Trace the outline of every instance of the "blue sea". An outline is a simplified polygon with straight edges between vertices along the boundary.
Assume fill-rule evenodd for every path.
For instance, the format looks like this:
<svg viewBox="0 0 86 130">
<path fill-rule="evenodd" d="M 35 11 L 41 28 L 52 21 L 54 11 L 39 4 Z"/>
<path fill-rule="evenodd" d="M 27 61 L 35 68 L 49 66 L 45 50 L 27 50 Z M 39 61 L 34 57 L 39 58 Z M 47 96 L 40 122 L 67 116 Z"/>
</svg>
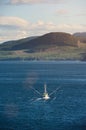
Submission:
<svg viewBox="0 0 86 130">
<path fill-rule="evenodd" d="M 86 130 L 86 62 L 74 61 L 20 61 L 0 61 L 0 130 Z M 44 84 L 48 85 L 47 86 L 47 92 L 52 95 L 50 95 L 50 99 L 48 100 L 43 100 Z M 55 92 L 52 94 L 50 93 Z"/>
</svg>

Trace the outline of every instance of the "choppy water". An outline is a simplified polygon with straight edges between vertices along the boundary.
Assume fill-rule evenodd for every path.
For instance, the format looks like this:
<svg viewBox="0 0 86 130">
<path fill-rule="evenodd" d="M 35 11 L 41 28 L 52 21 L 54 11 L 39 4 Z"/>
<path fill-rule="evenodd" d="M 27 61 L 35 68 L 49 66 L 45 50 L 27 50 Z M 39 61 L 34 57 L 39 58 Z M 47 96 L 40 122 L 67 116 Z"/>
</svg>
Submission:
<svg viewBox="0 0 86 130">
<path fill-rule="evenodd" d="M 41 62 L 37 62 L 31 61 L 33 62 L 25 61 L 24 62 L 18 61 L 5 61 L 1 62 L 0 60 L 0 130 L 86 130 L 86 63 L 84 62 Z M 55 93 L 51 96 L 50 100 L 46 101 L 39 99 L 43 97 L 41 96 L 34 91 L 31 87 L 33 87 L 37 90 L 42 94 L 43 94 L 44 88 L 43 89 L 44 83 L 48 84 L 47 85 L 48 92 L 50 93 L 58 87 L 61 86 L 61 88 Z"/>
</svg>

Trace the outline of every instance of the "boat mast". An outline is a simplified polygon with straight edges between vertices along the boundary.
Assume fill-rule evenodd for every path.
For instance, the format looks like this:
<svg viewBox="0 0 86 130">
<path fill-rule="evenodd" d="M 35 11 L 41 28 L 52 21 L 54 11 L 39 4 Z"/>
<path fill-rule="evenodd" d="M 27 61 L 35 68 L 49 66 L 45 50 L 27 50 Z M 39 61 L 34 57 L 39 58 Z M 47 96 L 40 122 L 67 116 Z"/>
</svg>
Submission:
<svg viewBox="0 0 86 130">
<path fill-rule="evenodd" d="M 44 93 L 47 93 L 46 87 L 47 88 L 46 84 L 44 84 Z"/>
</svg>

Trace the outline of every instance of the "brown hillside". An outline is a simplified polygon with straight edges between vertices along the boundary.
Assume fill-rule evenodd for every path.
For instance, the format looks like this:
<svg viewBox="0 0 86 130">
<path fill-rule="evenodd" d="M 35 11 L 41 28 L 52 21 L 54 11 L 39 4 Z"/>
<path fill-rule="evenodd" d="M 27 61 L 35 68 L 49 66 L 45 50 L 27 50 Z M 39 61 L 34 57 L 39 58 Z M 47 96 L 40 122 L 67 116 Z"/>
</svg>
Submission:
<svg viewBox="0 0 86 130">
<path fill-rule="evenodd" d="M 5 49 L 6 48 L 6 50 L 16 50 L 28 49 L 30 52 L 38 51 L 42 51 L 49 48 L 57 46 L 76 46 L 74 47 L 78 46 L 77 41 L 77 39 L 73 36 L 71 34 L 59 32 L 51 32 L 53 33 L 49 33 L 39 37 L 32 40 L 28 41 L 25 42 L 25 41 L 18 44 L 13 44 L 13 47 L 12 44 L 10 48 L 10 46 L 6 47 L 3 47 L 2 46 L 2 50 L 5 50 Z"/>
</svg>

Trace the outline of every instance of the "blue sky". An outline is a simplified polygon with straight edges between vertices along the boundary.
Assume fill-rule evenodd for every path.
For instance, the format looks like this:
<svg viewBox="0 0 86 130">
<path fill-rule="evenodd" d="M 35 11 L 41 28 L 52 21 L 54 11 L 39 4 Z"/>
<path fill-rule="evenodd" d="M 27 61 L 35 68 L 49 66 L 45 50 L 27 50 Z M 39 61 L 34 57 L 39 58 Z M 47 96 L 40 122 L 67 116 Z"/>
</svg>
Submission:
<svg viewBox="0 0 86 130">
<path fill-rule="evenodd" d="M 66 32 L 70 33 L 81 32 L 86 32 L 86 0 L 0 0 L 0 41 L 1 42 L 23 38 L 36 35 L 42 35 L 49 32 Z"/>
</svg>

